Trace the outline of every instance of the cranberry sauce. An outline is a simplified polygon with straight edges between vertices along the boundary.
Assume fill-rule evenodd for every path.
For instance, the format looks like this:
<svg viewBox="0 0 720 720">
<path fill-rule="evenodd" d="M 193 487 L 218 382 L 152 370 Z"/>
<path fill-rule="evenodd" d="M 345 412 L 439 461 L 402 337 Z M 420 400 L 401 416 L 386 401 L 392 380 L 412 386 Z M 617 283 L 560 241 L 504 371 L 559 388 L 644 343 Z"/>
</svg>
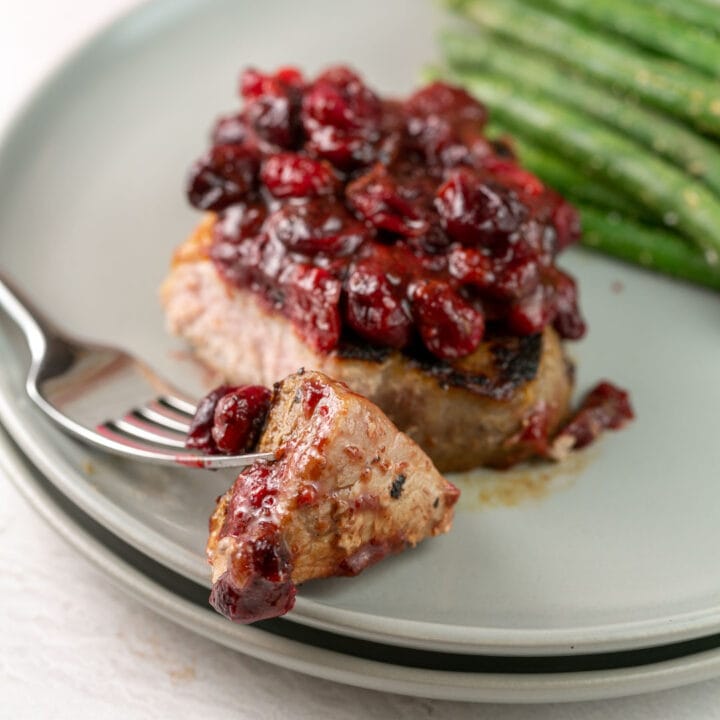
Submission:
<svg viewBox="0 0 720 720">
<path fill-rule="evenodd" d="M 223 385 L 213 390 L 200 401 L 190 426 L 186 441 L 186 447 L 195 448 L 211 454 L 239 454 L 253 450 L 266 419 L 272 394 L 266 387 L 252 386 L 231 387 Z"/>
<path fill-rule="evenodd" d="M 235 622 L 249 623 L 283 614 L 294 607 L 296 590 L 292 578 L 292 564 L 289 551 L 281 537 L 276 507 L 281 485 L 281 463 L 257 463 L 240 473 L 231 491 L 224 523 L 219 534 L 219 543 L 230 541 L 236 545 L 230 555 L 227 570 L 214 583 L 210 598 L 211 605 L 219 612 Z"/>
<path fill-rule="evenodd" d="M 586 396 L 578 409 L 554 439 L 549 454 L 553 456 L 561 457 L 571 450 L 585 447 L 593 442 L 606 430 L 619 430 L 635 417 L 628 392 L 606 381 L 597 384 Z"/>
<path fill-rule="evenodd" d="M 242 110 L 216 121 L 210 150 L 192 167 L 187 184 L 188 199 L 196 208 L 217 212 L 210 254 L 224 280 L 257 293 L 267 308 L 284 314 L 313 348 L 321 352 L 333 351 L 342 337 L 360 339 L 375 345 L 430 353 L 446 361 L 473 353 L 488 328 L 517 335 L 535 334 L 551 323 L 564 338 L 580 338 L 586 330 L 578 309 L 575 281 L 553 264 L 558 253 L 579 238 L 579 220 L 574 208 L 517 163 L 508 150 L 484 138 L 485 108 L 462 89 L 437 82 L 421 89 L 405 101 L 383 100 L 346 67 L 332 67 L 310 81 L 289 67 L 270 75 L 247 69 L 241 79 Z"/>
</svg>

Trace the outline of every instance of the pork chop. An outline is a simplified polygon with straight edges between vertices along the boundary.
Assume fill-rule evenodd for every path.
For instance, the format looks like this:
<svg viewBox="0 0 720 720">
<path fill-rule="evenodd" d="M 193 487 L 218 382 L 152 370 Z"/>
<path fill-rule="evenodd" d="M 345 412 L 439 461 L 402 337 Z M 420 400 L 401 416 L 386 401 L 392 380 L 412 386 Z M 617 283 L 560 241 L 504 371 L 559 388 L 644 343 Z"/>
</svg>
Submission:
<svg viewBox="0 0 720 720">
<path fill-rule="evenodd" d="M 299 335 L 295 326 L 285 316 L 267 309 L 252 291 L 239 288 L 224 281 L 208 256 L 215 216 L 210 213 L 175 254 L 173 266 L 161 292 L 170 331 L 188 341 L 199 358 L 229 382 L 268 385 L 301 367 L 318 370 L 337 379 L 378 405 L 401 430 L 414 438 L 442 472 L 460 471 L 483 465 L 507 465 L 532 453 L 532 446 L 524 442 L 522 430 L 529 419 L 542 412 L 547 433 L 551 435 L 567 415 L 572 387 L 572 367 L 566 358 L 558 334 L 548 325 L 542 333 L 527 336 L 487 337 L 471 355 L 452 362 L 430 357 L 420 359 L 390 348 L 378 349 L 366 344 L 343 344 L 329 353 L 317 352 Z"/>
</svg>

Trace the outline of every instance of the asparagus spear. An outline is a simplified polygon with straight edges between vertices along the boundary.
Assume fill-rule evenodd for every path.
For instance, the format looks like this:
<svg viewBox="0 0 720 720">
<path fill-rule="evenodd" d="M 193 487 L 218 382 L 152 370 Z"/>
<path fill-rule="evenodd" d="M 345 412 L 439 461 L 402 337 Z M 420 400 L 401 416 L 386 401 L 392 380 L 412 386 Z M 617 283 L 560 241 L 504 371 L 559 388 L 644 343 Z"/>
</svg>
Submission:
<svg viewBox="0 0 720 720">
<path fill-rule="evenodd" d="M 663 11 L 672 17 L 680 18 L 708 31 L 714 31 L 715 35 L 720 35 L 720 8 L 716 5 L 699 2 L 680 2 L 676 0 L 635 0 L 640 4 L 653 7 Z"/>
<path fill-rule="evenodd" d="M 626 92 L 635 94 L 645 101 L 689 122 L 704 131 L 720 136 L 720 83 L 677 63 L 658 59 L 650 54 L 617 41 L 612 36 L 595 32 L 514 0 L 470 0 L 459 4 L 460 9 L 479 24 L 536 49 L 542 50 L 576 67 L 585 73 Z"/>
<path fill-rule="evenodd" d="M 451 64 L 460 65 L 480 64 L 516 81 L 531 82 L 535 89 L 580 109 L 621 130 L 673 161 L 686 171 L 701 178 L 720 195 L 720 149 L 713 143 L 699 136 L 682 125 L 658 113 L 640 106 L 627 99 L 619 99 L 607 90 L 569 73 L 567 69 L 547 56 L 528 51 L 493 35 L 478 36 L 451 32 L 440 37 L 446 55 Z"/>
<path fill-rule="evenodd" d="M 526 134 L 543 147 L 551 148 L 567 159 L 590 167 L 594 173 L 627 192 L 669 224 L 676 224 L 678 229 L 704 250 L 708 263 L 717 264 L 720 257 L 720 202 L 706 187 L 654 155 L 635 142 L 595 122 L 587 115 L 533 93 L 529 88 L 518 93 L 512 84 L 501 78 L 487 74 L 453 72 L 450 79 L 464 85 L 491 108 L 501 123 Z"/>
<path fill-rule="evenodd" d="M 587 247 L 677 278 L 700 284 L 720 291 L 720 267 L 707 265 L 701 252 L 689 246 L 679 237 L 661 229 L 648 227 L 618 215 L 582 205 L 581 212 L 583 229 L 582 244 Z"/>
<path fill-rule="evenodd" d="M 720 77 L 720 44 L 713 36 L 678 19 L 670 17 L 655 8 L 641 6 L 625 0 L 542 0 L 537 0 L 537 4 L 543 7 L 551 6 L 561 11 L 567 11 L 588 21 L 594 26 L 622 35 L 644 46 L 706 72 L 716 77 Z"/>
</svg>

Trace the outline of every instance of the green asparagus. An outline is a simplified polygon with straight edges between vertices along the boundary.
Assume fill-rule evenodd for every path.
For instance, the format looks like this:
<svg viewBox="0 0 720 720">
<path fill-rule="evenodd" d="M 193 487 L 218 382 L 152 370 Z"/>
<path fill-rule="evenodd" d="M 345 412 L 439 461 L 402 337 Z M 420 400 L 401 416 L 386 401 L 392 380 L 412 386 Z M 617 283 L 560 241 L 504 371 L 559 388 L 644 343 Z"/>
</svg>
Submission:
<svg viewBox="0 0 720 720">
<path fill-rule="evenodd" d="M 682 2 L 678 0 L 636 0 L 637 3 L 664 11 L 668 16 L 680 18 L 708 31 L 714 31 L 715 35 L 720 35 L 720 9 L 717 5 L 713 6 L 700 2 Z"/>
<path fill-rule="evenodd" d="M 580 208 L 583 228 L 582 244 L 587 247 L 677 278 L 700 284 L 720 291 L 720 267 L 707 265 L 701 252 L 689 246 L 678 236 L 657 228 L 650 228 L 616 214 L 584 206 Z"/>
<path fill-rule="evenodd" d="M 652 149 L 670 159 L 691 174 L 701 178 L 720 195 L 720 149 L 713 143 L 699 136 L 680 124 L 656 112 L 646 109 L 627 99 L 619 99 L 604 88 L 590 84 L 581 78 L 570 74 L 567 70 L 547 56 L 521 49 L 495 35 L 485 34 L 480 36 L 450 32 L 441 36 L 441 43 L 449 62 L 455 65 L 482 65 L 515 81 L 532 84 L 533 88 L 581 110 L 623 131 Z"/>
<path fill-rule="evenodd" d="M 677 63 L 663 60 L 616 40 L 610 35 L 593 32 L 580 25 L 564 20 L 515 0 L 471 0 L 458 3 L 460 10 L 481 25 L 524 44 L 546 52 L 596 78 L 628 93 L 635 94 L 646 102 L 681 118 L 706 132 L 720 136 L 720 85 L 717 81 Z"/>
<path fill-rule="evenodd" d="M 669 17 L 658 9 L 635 4 L 626 0 L 532 0 L 537 5 L 544 8 L 550 6 L 561 11 L 567 11 L 582 18 L 594 26 L 626 37 L 661 54 L 669 56 L 716 77 L 720 77 L 720 44 L 711 34 L 692 26 L 677 18 Z"/>
</svg>

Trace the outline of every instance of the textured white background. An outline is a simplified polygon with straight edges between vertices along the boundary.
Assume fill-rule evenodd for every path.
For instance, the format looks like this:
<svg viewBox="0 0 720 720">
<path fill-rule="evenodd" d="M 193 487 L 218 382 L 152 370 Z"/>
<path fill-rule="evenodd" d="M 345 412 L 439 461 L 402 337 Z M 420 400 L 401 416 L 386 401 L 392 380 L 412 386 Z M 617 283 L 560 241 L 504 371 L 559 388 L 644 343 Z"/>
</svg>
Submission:
<svg viewBox="0 0 720 720">
<path fill-rule="evenodd" d="M 295 718 L 306 719 L 405 718 L 496 718 L 500 720 L 659 720 L 701 720 L 720 718 L 720 680 L 635 698 L 580 704 L 533 706 L 472 705 L 422 700 L 360 690 L 310 678 L 235 654 L 169 623 L 110 585 L 103 576 L 48 528 L 10 485 L 0 484 L 0 719 L 49 718 L 53 720 L 95 718 Z M 129 0 L 0 0 L 0 128 L 50 67 L 94 29 L 134 3 Z"/>
</svg>

